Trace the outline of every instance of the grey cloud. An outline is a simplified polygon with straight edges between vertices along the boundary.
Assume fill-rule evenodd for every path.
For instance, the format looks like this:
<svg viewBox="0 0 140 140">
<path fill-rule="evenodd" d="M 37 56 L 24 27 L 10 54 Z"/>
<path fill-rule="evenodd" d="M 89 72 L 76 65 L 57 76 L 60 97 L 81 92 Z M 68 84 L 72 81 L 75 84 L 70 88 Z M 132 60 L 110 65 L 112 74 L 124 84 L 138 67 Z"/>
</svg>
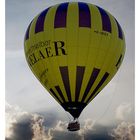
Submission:
<svg viewBox="0 0 140 140">
<path fill-rule="evenodd" d="M 111 134 L 114 139 L 117 140 L 134 140 L 135 138 L 135 128 L 134 123 L 124 122 L 123 122 L 120 124 L 114 129 L 113 130 L 112 134 Z"/>
<path fill-rule="evenodd" d="M 64 139 L 71 140 L 71 139 L 76 140 L 94 140 L 92 139 L 97 140 L 111 140 L 114 138 L 109 134 L 109 130 L 110 132 L 112 128 L 109 127 L 109 128 L 102 125 L 96 124 L 98 125 L 94 125 L 88 129 L 88 125 L 90 125 L 86 123 L 85 122 L 81 128 L 81 130 L 77 132 L 71 132 L 67 131 L 66 126 L 67 128 L 67 123 L 60 121 L 59 120 L 57 124 L 54 128 L 50 128 L 48 132 L 47 136 L 49 140 L 60 140 Z"/>
<path fill-rule="evenodd" d="M 51 132 L 51 128 L 55 128 L 55 132 L 53 131 L 55 133 L 57 133 L 57 129 L 59 132 L 62 127 L 63 129 L 62 131 L 68 127 L 63 124 L 65 123 L 57 123 L 60 118 L 61 118 L 55 110 L 54 108 L 53 112 L 49 111 L 44 112 L 40 113 L 32 113 L 24 111 L 17 106 L 12 106 L 7 103 L 6 104 L 6 140 L 48 140 L 49 137 L 50 139 L 49 132 Z"/>
<path fill-rule="evenodd" d="M 19 122 L 15 124 L 13 124 L 13 128 L 12 128 L 14 132 L 12 136 L 11 135 L 12 138 L 10 139 L 15 140 L 31 140 L 33 135 L 32 129 L 31 129 L 30 125 L 30 121 L 26 120 L 25 122 L 23 121 L 24 122 Z"/>
<path fill-rule="evenodd" d="M 35 136 L 37 137 L 40 133 L 41 135 L 43 131 L 42 122 L 43 124 L 43 119 L 41 115 L 26 112 L 17 107 L 14 107 L 8 104 L 6 104 L 6 139 L 9 140 L 31 140 Z M 36 130 L 40 130 L 41 131 L 36 131 Z"/>
<path fill-rule="evenodd" d="M 90 134 L 87 133 L 85 137 L 85 140 L 113 140 L 112 136 L 111 136 L 107 133 L 101 133 L 93 134 L 93 132 L 88 133 Z"/>
<path fill-rule="evenodd" d="M 32 116 L 31 114 L 24 112 L 17 112 L 17 114 L 15 114 L 15 112 L 12 114 L 12 110 L 11 112 L 10 110 L 11 115 L 12 115 L 14 115 L 10 117 L 12 118 L 9 117 L 10 120 L 11 118 L 11 121 L 9 122 L 8 121 L 7 119 L 7 123 L 10 123 L 11 124 L 6 124 L 9 125 L 9 129 L 8 127 L 7 131 L 12 131 L 10 132 L 5 132 L 8 133 L 12 133 L 9 135 L 11 136 L 5 139 L 16 140 L 31 140 L 31 139 L 33 135 L 32 129 L 31 127 L 31 123 L 32 119 L 31 121 Z"/>
<path fill-rule="evenodd" d="M 86 129 L 82 130 L 82 129 L 87 127 L 85 126 L 83 126 L 79 132 L 74 132 L 74 133 L 69 132 L 65 129 L 67 125 L 65 122 L 58 121 L 57 126 L 56 124 L 55 128 L 50 128 L 48 132 L 47 137 L 50 140 L 59 140 L 63 139 L 72 140 L 70 139 L 77 140 L 111 140 L 134 140 L 135 134 L 135 127 L 133 123 L 125 122 L 121 122 L 123 123 L 118 124 L 118 126 L 105 126 L 100 124 L 93 125 L 93 127 L 89 129 Z M 83 125 L 87 125 L 86 123 Z M 81 134 L 80 132 L 81 130 L 82 132 Z"/>
<path fill-rule="evenodd" d="M 5 140 L 66 140 L 64 139 L 71 140 L 71 139 L 76 140 L 121 140 L 125 137 L 125 140 L 134 140 L 134 132 L 135 128 L 133 123 L 125 122 L 118 124 L 118 126 L 106 126 L 102 124 L 95 124 L 94 120 L 90 119 L 83 120 L 83 122 L 81 122 L 81 130 L 77 132 L 69 132 L 67 129 L 67 125 L 68 125 L 67 121 L 61 121 L 59 117 L 57 112 L 49 115 L 51 116 L 47 118 L 49 112 L 44 113 L 44 115 L 42 115 L 34 113 L 28 113 L 16 108 L 9 105 L 8 106 L 6 110 L 8 115 L 8 111 L 9 112 L 11 116 L 11 121 L 6 120 L 8 124 L 8 122 L 12 123 L 8 125 L 11 127 L 7 131 L 11 131 L 11 135 L 7 136 Z"/>
<path fill-rule="evenodd" d="M 132 112 L 134 109 L 133 110 L 133 105 L 129 103 L 124 103 L 120 104 L 117 108 L 115 112 L 116 114 L 116 119 L 120 121 L 129 120 L 131 116 Z"/>
<path fill-rule="evenodd" d="M 43 112 L 39 113 L 43 116 L 44 116 L 44 121 L 43 126 L 44 124 L 46 128 L 56 127 L 55 126 L 57 122 L 57 120 L 62 119 L 62 118 L 59 114 L 54 108 L 53 111 L 49 110 L 47 112 Z"/>
<path fill-rule="evenodd" d="M 45 140 L 46 135 L 45 134 L 45 127 L 43 126 L 44 118 L 40 116 L 36 115 L 34 115 L 32 119 L 32 123 L 31 126 L 33 134 L 32 140 Z"/>
</svg>

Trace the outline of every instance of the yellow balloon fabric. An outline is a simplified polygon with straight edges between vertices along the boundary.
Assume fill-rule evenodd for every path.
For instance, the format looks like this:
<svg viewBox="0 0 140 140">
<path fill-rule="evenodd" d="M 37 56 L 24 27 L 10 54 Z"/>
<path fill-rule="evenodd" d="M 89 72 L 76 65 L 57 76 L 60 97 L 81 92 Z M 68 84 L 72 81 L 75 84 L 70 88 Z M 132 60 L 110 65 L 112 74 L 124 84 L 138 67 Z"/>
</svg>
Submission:
<svg viewBox="0 0 140 140">
<path fill-rule="evenodd" d="M 24 46 L 26 58 L 30 68 L 34 74 L 38 79 L 41 83 L 64 109 L 70 113 L 74 118 L 78 118 L 80 114 L 86 105 L 94 99 L 97 94 L 105 87 L 117 72 L 122 62 L 124 56 L 125 50 L 125 41 L 124 34 L 118 22 L 110 13 L 99 7 L 88 3 L 78 2 L 73 2 L 69 3 L 64 3 L 60 4 L 50 7 L 42 12 L 32 20 L 26 32 L 25 37 Z"/>
</svg>

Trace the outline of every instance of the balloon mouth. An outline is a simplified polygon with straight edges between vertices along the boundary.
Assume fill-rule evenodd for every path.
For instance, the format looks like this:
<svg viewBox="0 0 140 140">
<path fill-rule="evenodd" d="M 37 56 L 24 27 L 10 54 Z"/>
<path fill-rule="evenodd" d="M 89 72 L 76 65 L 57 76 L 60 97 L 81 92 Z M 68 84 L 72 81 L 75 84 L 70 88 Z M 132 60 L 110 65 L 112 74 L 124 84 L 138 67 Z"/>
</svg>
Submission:
<svg viewBox="0 0 140 140">
<path fill-rule="evenodd" d="M 83 110 L 86 106 L 87 104 L 86 103 L 74 102 L 65 102 L 67 103 L 63 103 L 62 106 L 65 110 L 66 111 L 70 113 L 73 117 L 74 119 L 79 118 L 80 115 Z"/>
</svg>

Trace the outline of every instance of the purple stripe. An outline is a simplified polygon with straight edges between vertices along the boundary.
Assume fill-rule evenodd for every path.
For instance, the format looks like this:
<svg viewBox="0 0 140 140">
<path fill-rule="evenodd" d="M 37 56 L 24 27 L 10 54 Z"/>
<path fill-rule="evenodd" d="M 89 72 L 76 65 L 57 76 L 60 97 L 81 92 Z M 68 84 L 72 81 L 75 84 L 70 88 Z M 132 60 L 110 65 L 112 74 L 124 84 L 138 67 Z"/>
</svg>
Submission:
<svg viewBox="0 0 140 140">
<path fill-rule="evenodd" d="M 61 101 L 51 87 L 50 90 L 51 92 L 57 100 L 61 103 L 63 103 Z"/>
<path fill-rule="evenodd" d="M 36 23 L 35 32 L 36 33 L 40 32 L 44 30 L 44 23 L 47 12 L 48 12 L 49 8 L 47 9 L 45 9 L 39 16 Z"/>
<path fill-rule="evenodd" d="M 75 95 L 75 97 L 76 95 L 75 100 L 78 101 L 81 88 L 82 83 L 85 70 L 85 67 L 83 66 L 77 66 L 76 75 L 76 82 Z"/>
<path fill-rule="evenodd" d="M 91 17 L 89 8 L 87 4 L 85 3 L 80 2 L 78 3 L 79 9 L 79 27 L 87 27 L 91 28 Z"/>
<path fill-rule="evenodd" d="M 25 40 L 29 39 L 29 31 L 31 26 L 32 20 L 31 23 L 29 25 L 25 34 Z"/>
<path fill-rule="evenodd" d="M 102 21 L 102 28 L 103 30 L 111 33 L 111 24 L 110 19 L 108 15 L 105 10 L 104 10 L 101 8 L 97 6 L 98 9 L 101 15 Z"/>
<path fill-rule="evenodd" d="M 83 96 L 82 99 L 81 103 L 82 101 L 83 103 L 88 94 L 96 79 L 100 71 L 100 69 L 94 68 L 91 75 L 88 83 Z"/>
<path fill-rule="evenodd" d="M 117 70 L 119 67 L 121 62 L 122 56 L 122 54 L 121 54 L 115 66 L 116 66 Z"/>
<path fill-rule="evenodd" d="M 118 32 L 118 37 L 121 39 L 123 39 L 123 35 L 121 27 L 117 20 L 115 18 L 116 24 L 117 22 Z"/>
<path fill-rule="evenodd" d="M 88 103 L 91 99 L 96 93 L 100 87 L 101 87 L 108 77 L 109 75 L 110 74 L 106 72 L 97 86 L 92 93 L 88 99 L 86 103 Z"/>
<path fill-rule="evenodd" d="M 71 102 L 71 95 L 70 84 L 69 80 L 70 82 L 69 77 L 68 67 L 66 66 L 62 66 L 64 67 L 59 67 L 61 75 L 64 85 L 68 98 L 69 102 Z"/>
<path fill-rule="evenodd" d="M 66 27 L 66 23 L 67 13 L 68 3 L 63 3 L 62 5 L 61 3 L 57 9 L 54 22 L 54 28 L 59 28 Z"/>
<path fill-rule="evenodd" d="M 55 88 L 59 94 L 63 101 L 64 103 L 65 101 L 65 99 L 61 90 L 59 86 L 55 86 Z"/>
</svg>

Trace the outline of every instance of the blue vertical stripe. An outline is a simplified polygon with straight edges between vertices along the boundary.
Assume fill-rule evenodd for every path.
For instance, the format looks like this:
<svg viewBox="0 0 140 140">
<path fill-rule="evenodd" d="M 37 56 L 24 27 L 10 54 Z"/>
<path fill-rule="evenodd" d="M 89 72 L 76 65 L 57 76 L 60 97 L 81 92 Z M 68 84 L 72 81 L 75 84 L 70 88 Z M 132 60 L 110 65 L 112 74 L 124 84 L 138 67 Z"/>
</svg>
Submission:
<svg viewBox="0 0 140 140">
<path fill-rule="evenodd" d="M 76 75 L 76 81 L 75 94 L 75 100 L 78 101 L 80 92 L 83 79 L 85 70 L 85 66 L 77 66 Z"/>
<path fill-rule="evenodd" d="M 98 84 L 88 99 L 86 103 L 88 103 L 91 99 L 96 93 L 98 90 L 104 83 L 107 79 L 109 75 L 109 74 L 110 73 L 106 72 L 99 83 Z"/>
<path fill-rule="evenodd" d="M 53 94 L 56 99 L 61 103 L 63 103 L 61 101 L 56 94 L 52 88 L 50 88 L 51 94 Z"/>
<path fill-rule="evenodd" d="M 61 66 L 63 67 L 59 67 L 61 75 L 65 89 L 68 97 L 69 102 L 73 101 L 71 100 L 71 96 L 70 83 L 69 77 L 68 66 Z"/>
<path fill-rule="evenodd" d="M 59 94 L 63 101 L 64 103 L 65 101 L 65 99 L 63 94 L 59 86 L 55 86 L 55 88 Z"/>
<path fill-rule="evenodd" d="M 55 16 L 54 24 L 54 28 L 61 28 L 66 27 L 67 12 L 68 7 L 68 3 L 62 3 L 64 4 L 60 4 L 57 9 Z"/>
<path fill-rule="evenodd" d="M 44 23 L 46 15 L 49 9 L 49 8 L 45 10 L 39 15 L 39 16 L 36 23 L 35 32 L 36 33 L 40 32 L 44 30 Z"/>
<path fill-rule="evenodd" d="M 123 35 L 121 26 L 120 25 L 116 19 L 115 20 L 117 24 L 118 30 L 118 37 L 121 39 L 123 39 Z"/>
<path fill-rule="evenodd" d="M 98 9 L 101 15 L 102 21 L 102 30 L 105 31 L 112 33 L 111 32 L 111 24 L 110 19 L 108 15 L 105 10 L 97 6 L 96 6 Z"/>
<path fill-rule="evenodd" d="M 82 98 L 82 101 L 83 103 L 88 94 L 96 79 L 100 71 L 100 69 L 94 68 L 92 72 L 89 80 L 86 88 L 84 92 L 84 94 Z"/>
<path fill-rule="evenodd" d="M 87 27 L 91 28 L 91 17 L 89 8 L 87 4 L 82 2 L 80 2 L 78 3 L 79 9 L 79 27 Z"/>
<path fill-rule="evenodd" d="M 29 31 L 31 26 L 32 20 L 31 23 L 29 25 L 25 34 L 25 40 L 29 39 Z"/>
</svg>

